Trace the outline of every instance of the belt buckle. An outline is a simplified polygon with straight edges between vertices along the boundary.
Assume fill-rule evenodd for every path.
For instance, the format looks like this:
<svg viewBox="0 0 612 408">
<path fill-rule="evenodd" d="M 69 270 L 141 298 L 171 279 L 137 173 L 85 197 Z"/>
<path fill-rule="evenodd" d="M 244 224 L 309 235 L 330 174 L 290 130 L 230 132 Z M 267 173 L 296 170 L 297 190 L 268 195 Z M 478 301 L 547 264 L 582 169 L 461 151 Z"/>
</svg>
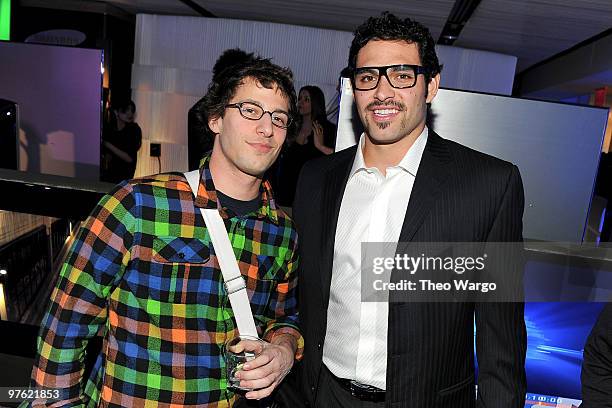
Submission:
<svg viewBox="0 0 612 408">
<path fill-rule="evenodd" d="M 361 394 L 357 391 L 359 391 L 359 387 L 356 382 L 351 380 L 349 383 L 350 392 L 352 396 L 357 398 L 361 398 Z"/>
<path fill-rule="evenodd" d="M 364 396 L 364 392 L 367 393 L 367 389 L 360 383 L 354 380 L 350 380 L 350 387 L 351 395 L 354 397 L 361 398 Z"/>
<path fill-rule="evenodd" d="M 371 387 L 353 380 L 350 380 L 350 391 L 352 396 L 359 399 L 369 401 L 377 401 L 382 391 L 373 390 L 374 387 Z"/>
</svg>

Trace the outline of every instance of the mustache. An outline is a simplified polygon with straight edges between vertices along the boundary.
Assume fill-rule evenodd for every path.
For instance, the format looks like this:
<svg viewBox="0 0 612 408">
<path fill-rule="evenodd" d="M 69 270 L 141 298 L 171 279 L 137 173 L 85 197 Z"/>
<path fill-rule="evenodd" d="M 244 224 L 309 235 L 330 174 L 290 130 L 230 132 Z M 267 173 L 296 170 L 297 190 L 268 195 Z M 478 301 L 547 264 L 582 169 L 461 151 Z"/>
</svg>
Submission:
<svg viewBox="0 0 612 408">
<path fill-rule="evenodd" d="M 383 107 L 390 107 L 390 106 L 398 108 L 401 110 L 405 110 L 406 105 L 404 103 L 397 101 L 389 101 L 387 102 L 373 102 L 369 103 L 366 107 L 366 109 L 371 109 Z"/>
</svg>

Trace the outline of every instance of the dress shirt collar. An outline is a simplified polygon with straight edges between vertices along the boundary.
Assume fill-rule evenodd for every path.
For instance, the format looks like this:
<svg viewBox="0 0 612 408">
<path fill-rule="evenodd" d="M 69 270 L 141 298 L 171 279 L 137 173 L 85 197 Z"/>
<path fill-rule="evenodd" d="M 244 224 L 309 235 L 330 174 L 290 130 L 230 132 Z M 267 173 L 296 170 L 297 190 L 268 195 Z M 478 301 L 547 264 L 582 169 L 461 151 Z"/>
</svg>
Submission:
<svg viewBox="0 0 612 408">
<path fill-rule="evenodd" d="M 400 168 L 415 177 L 427 142 L 428 134 L 428 129 L 426 125 L 422 132 L 411 146 L 397 166 L 388 167 L 387 169 L 396 168 Z M 365 141 L 365 133 L 362 133 L 359 140 L 356 154 L 350 174 L 349 179 L 353 177 L 357 172 L 364 171 L 373 172 L 375 167 L 366 167 L 363 155 L 363 148 Z"/>
</svg>

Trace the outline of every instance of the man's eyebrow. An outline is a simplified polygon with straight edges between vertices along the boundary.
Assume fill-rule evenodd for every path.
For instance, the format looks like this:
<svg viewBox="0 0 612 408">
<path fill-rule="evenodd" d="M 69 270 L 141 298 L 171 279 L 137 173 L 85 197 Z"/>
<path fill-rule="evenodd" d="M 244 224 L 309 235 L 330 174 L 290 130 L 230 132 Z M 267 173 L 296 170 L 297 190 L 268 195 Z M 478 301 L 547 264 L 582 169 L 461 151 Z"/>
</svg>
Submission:
<svg viewBox="0 0 612 408">
<path fill-rule="evenodd" d="M 246 102 L 254 104 L 259 106 L 263 106 L 262 105 L 259 101 L 253 99 L 247 98 L 246 99 L 242 99 L 235 103 L 244 103 Z"/>
<path fill-rule="evenodd" d="M 378 67 L 367 66 L 365 67 L 358 67 L 354 69 L 358 71 L 369 72 L 376 72 L 378 71 Z"/>
<path fill-rule="evenodd" d="M 250 98 L 247 98 L 234 103 L 242 103 L 246 102 L 251 103 L 257 105 L 263 109 L 266 110 L 261 102 Z M 287 114 L 290 113 L 286 110 L 281 108 L 277 109 L 275 109 L 270 112 L 282 112 Z"/>
</svg>

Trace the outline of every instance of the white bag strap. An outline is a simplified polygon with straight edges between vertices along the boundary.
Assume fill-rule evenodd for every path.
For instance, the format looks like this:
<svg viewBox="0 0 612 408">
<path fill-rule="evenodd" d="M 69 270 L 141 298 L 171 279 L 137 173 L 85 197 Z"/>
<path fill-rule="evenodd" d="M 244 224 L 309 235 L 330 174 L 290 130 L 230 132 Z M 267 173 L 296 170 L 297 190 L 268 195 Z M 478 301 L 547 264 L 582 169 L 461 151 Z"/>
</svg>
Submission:
<svg viewBox="0 0 612 408">
<path fill-rule="evenodd" d="M 223 284 L 229 298 L 238 329 L 240 335 L 247 335 L 258 337 L 249 301 L 247 294 L 245 281 L 240 272 L 236 258 L 223 221 L 217 209 L 200 209 L 208 230 L 221 270 L 224 282 Z M 198 170 L 184 173 L 195 197 L 197 197 L 200 175 Z"/>
</svg>

